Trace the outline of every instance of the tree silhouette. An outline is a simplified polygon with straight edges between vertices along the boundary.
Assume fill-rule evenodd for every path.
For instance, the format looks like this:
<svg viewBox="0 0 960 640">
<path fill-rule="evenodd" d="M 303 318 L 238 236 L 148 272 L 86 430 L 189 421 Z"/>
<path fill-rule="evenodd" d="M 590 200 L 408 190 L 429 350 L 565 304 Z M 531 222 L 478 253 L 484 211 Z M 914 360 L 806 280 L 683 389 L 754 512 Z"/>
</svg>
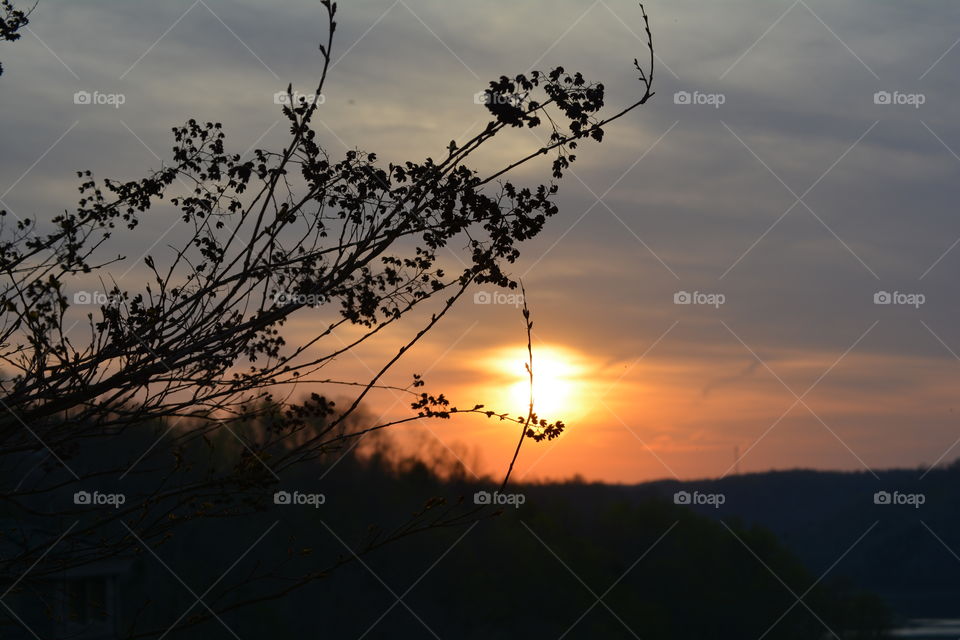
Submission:
<svg viewBox="0 0 960 640">
<path fill-rule="evenodd" d="M 20 30 L 27 26 L 29 22 L 29 16 L 32 11 L 24 11 L 15 7 L 10 0 L 0 0 L 0 11 L 2 11 L 2 15 L 0 15 L 0 41 L 16 41 L 21 37 Z M 3 75 L 3 67 L 0 63 L 0 75 Z"/>
<path fill-rule="evenodd" d="M 325 0 L 329 34 L 319 49 L 324 63 L 313 99 L 298 97 L 288 85 L 283 113 L 290 126 L 289 142 L 279 150 L 257 149 L 250 160 L 228 150 L 221 124 L 191 120 L 174 130 L 173 162 L 139 180 L 115 181 L 80 171 L 79 206 L 53 218 L 51 231 L 2 211 L 0 234 L 0 361 L 6 373 L 0 381 L 0 456 L 6 460 L 3 514 L 44 520 L 51 531 L 62 532 L 64 523 L 81 522 L 64 540 L 97 539 L 96 547 L 31 539 L 20 552 L 0 559 L 0 574 L 11 582 L 44 554 L 24 585 L 102 558 L 117 557 L 167 540 L 190 521 L 234 517 L 261 509 L 279 480 L 354 445 L 366 434 L 401 423 L 473 413 L 522 425 L 521 439 L 553 439 L 564 425 L 539 420 L 532 410 L 519 418 L 478 406 L 453 407 L 443 394 L 428 393 L 419 374 L 401 392 L 410 395 L 410 417 L 376 424 L 362 419 L 361 404 L 397 363 L 476 283 L 517 288 L 507 269 L 520 256 L 520 245 L 540 233 L 556 209 L 557 183 L 517 187 L 506 178 L 511 170 L 544 157 L 551 160 L 553 180 L 561 180 L 585 140 L 602 143 L 606 127 L 653 97 L 653 46 L 646 12 L 642 8 L 650 64 L 634 61 L 643 95 L 610 115 L 604 115 L 605 87 L 561 67 L 496 79 L 482 92 L 491 120 L 471 139 L 452 143 L 436 158 L 381 165 L 375 153 L 354 150 L 337 159 L 319 144 L 313 122 L 330 68 L 337 4 Z M 161 200 L 175 208 L 190 237 L 166 255 L 145 255 L 148 279 L 135 291 L 120 286 L 110 268 L 124 259 L 105 256 L 118 226 L 132 231 Z M 404 318 L 420 320 L 419 328 L 365 381 L 326 378 L 324 368 Z M 519 128 L 548 130 L 548 142 L 485 174 L 468 167 L 467 160 L 494 139 Z M 450 526 L 475 520 L 481 509 L 430 505 L 405 526 L 372 542 L 369 549 L 427 527 Z M 69 501 L 75 492 L 109 484 L 135 498 L 109 511 Z M 281 334 L 286 322 L 319 307 L 337 317 L 294 345 Z M 95 277 L 107 299 L 86 317 L 87 340 L 70 335 L 71 319 Z M 317 392 L 297 403 L 283 396 L 291 384 L 357 391 L 341 406 Z M 196 444 L 239 442 L 230 464 L 213 464 L 197 459 Z M 463 246 L 464 269 L 448 274 L 439 264 L 438 251 Z M 5 39 L 14 39 L 27 18 L 6 3 Z M 348 327 L 358 331 L 346 344 L 333 340 L 335 330 Z M 303 585 L 325 573 L 318 570 L 291 582 Z M 217 614 L 212 609 L 198 614 L 191 625 Z M 239 606 L 223 601 L 217 611 Z"/>
</svg>

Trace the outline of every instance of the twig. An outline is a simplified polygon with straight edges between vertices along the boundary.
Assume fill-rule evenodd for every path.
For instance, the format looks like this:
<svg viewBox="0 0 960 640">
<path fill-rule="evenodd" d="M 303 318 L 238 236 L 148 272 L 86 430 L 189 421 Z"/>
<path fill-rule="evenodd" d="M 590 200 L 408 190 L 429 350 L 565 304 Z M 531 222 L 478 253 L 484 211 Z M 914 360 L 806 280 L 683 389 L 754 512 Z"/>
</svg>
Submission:
<svg viewBox="0 0 960 640">
<path fill-rule="evenodd" d="M 500 488 L 501 492 L 505 489 L 517 459 L 523 442 L 534 414 L 534 380 L 532 346 L 532 330 L 533 324 L 530 318 L 530 312 L 527 303 L 525 290 L 521 280 L 520 285 L 523 301 L 523 315 L 525 322 L 527 337 L 528 361 L 525 366 L 528 373 L 529 383 L 529 398 L 528 413 L 526 419 L 523 423 L 520 437 L 506 474 Z"/>
</svg>

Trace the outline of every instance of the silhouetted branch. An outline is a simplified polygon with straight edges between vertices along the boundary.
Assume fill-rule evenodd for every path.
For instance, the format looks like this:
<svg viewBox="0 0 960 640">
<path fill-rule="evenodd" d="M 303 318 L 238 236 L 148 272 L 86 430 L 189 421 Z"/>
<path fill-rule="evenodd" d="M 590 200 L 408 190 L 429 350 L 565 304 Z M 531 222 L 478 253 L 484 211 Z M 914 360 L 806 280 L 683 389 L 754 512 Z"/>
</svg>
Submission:
<svg viewBox="0 0 960 640">
<path fill-rule="evenodd" d="M 18 40 L 21 36 L 20 31 L 29 24 L 29 18 L 36 6 L 36 4 L 26 11 L 18 9 L 13 5 L 11 0 L 0 0 L 0 37 L 0 41 L 8 41 L 12 42 Z M 3 75 L 3 67 L 0 63 L 0 75 Z"/>
<path fill-rule="evenodd" d="M 0 498 L 6 512 L 50 523 L 79 522 L 66 539 L 70 543 L 96 536 L 97 545 L 51 545 L 44 537 L 28 540 L 17 554 L 0 558 L 0 576 L 17 575 L 48 553 L 29 575 L 31 584 L 102 559 L 129 555 L 143 544 L 162 544 L 192 520 L 230 518 L 260 512 L 279 478 L 347 451 L 368 434 L 401 424 L 474 413 L 523 426 L 501 489 L 507 486 L 524 438 L 553 440 L 565 427 L 539 418 L 534 411 L 532 321 L 524 298 L 530 396 L 527 415 L 518 417 L 477 406 L 458 409 L 442 394 L 427 393 L 418 374 L 407 387 L 386 384 L 385 377 L 476 283 L 516 289 L 508 270 L 557 210 L 555 182 L 525 188 L 502 180 L 505 173 L 542 156 L 551 158 L 553 180 L 562 180 L 584 138 L 603 143 L 605 127 L 652 98 L 653 48 L 646 11 L 642 10 L 651 56 L 649 69 L 640 69 L 643 96 L 610 116 L 603 116 L 605 88 L 561 67 L 496 79 L 485 91 L 489 121 L 481 132 L 459 145 L 454 141 L 439 158 L 382 165 L 375 154 L 352 149 L 339 159 L 320 146 L 312 122 L 326 88 L 336 23 L 337 4 L 324 0 L 329 31 L 320 51 L 324 63 L 313 99 L 296 98 L 291 84 L 282 111 L 290 126 L 290 141 L 276 151 L 257 149 L 249 160 L 229 151 L 220 123 L 190 121 L 174 130 L 173 158 L 162 169 L 130 181 L 99 180 L 89 171 L 79 172 L 81 200 L 40 230 L 32 219 L 12 221 L 0 210 L 0 383 L 0 459 L 4 460 Z M 128 290 L 109 269 L 123 257 L 99 255 L 123 242 L 113 236 L 118 228 L 133 230 L 160 200 L 176 209 L 188 236 L 161 255 L 146 255 L 143 286 Z M 410 336 L 365 379 L 341 380 L 322 371 L 405 319 L 419 319 Z M 478 150 L 509 130 L 544 126 L 550 133 L 547 144 L 482 174 L 466 164 Z M 74 492 L 107 480 L 122 483 L 137 499 L 105 511 L 71 501 Z M 361 412 L 372 391 L 386 389 L 410 395 L 410 417 L 370 420 Z M 317 309 L 311 335 L 290 346 L 284 336 L 284 323 Z M 320 392 L 290 400 L 300 383 L 354 391 L 342 408 Z M 400 538 L 425 526 L 452 526 L 485 511 L 478 508 L 392 532 Z M 439 262 L 440 251 L 462 245 L 464 267 L 447 271 Z M 3 2 L 8 18 L 3 27 L 12 36 L 28 19 Z M 217 611 L 229 611 L 249 601 L 218 603 Z M 335 332 L 348 328 L 356 332 L 344 343 Z M 296 586 L 326 574 L 309 572 Z M 85 320 L 84 338 L 70 331 Z M 98 279 L 100 291 L 84 290 Z M 79 315 L 81 304 L 96 310 Z"/>
<path fill-rule="evenodd" d="M 532 333 L 533 323 L 530 319 L 530 314 L 527 302 L 525 290 L 521 282 L 521 289 L 523 297 L 523 315 L 527 339 L 528 361 L 525 365 L 529 381 L 529 403 L 527 416 L 523 423 L 519 439 L 508 468 L 500 487 L 501 492 L 506 488 L 521 447 L 524 440 L 527 436 L 530 422 L 534 417 L 534 375 L 533 364 Z"/>
</svg>

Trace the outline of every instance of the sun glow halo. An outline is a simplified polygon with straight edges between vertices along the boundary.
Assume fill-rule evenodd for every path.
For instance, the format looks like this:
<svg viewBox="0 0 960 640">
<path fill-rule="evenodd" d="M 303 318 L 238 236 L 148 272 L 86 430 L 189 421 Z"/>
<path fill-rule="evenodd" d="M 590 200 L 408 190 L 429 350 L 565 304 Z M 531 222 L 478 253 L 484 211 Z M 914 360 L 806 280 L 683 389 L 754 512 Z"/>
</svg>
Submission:
<svg viewBox="0 0 960 640">
<path fill-rule="evenodd" d="M 557 347 L 535 347 L 533 355 L 534 388 L 534 411 L 541 419 L 569 421 L 581 412 L 580 397 L 585 369 L 576 354 Z M 497 368 L 509 379 L 507 393 L 508 410 L 512 413 L 525 416 L 528 409 L 530 394 L 530 381 L 525 367 L 527 355 L 525 347 L 510 349 L 497 358 Z"/>
</svg>

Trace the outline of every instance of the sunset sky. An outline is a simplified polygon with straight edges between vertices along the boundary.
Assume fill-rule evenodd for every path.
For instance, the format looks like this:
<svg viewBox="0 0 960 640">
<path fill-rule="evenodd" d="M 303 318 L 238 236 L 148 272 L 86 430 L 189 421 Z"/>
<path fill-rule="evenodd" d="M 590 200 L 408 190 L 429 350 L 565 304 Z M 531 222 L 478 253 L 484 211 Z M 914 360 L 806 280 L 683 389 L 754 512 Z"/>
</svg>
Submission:
<svg viewBox="0 0 960 640">
<path fill-rule="evenodd" d="M 865 0 L 730 1 L 722 2 L 647 2 L 658 56 L 653 101 L 612 126 L 603 145 L 586 143 L 559 193 L 560 212 L 513 267 L 527 288 L 542 414 L 568 422 L 569 430 L 555 443 L 526 442 L 517 467 L 521 479 L 571 477 L 627 482 L 667 477 L 691 478 L 792 467 L 864 470 L 933 464 L 960 457 L 957 387 L 960 382 L 959 218 L 960 123 L 956 122 L 959 4 L 938 0 L 910 10 Z M 318 2 L 301 0 L 266 3 L 251 0 L 87 1 L 43 0 L 21 42 L 1 50 L 5 70 L 0 101 L 8 123 L 0 131 L 0 207 L 43 221 L 76 204 L 77 169 L 119 179 L 136 178 L 170 160 L 171 128 L 190 118 L 223 122 L 232 151 L 282 145 L 288 129 L 272 96 L 292 82 L 296 91 L 313 92 L 326 25 Z M 482 130 L 489 115 L 473 98 L 492 78 L 561 65 L 605 84 L 610 111 L 642 95 L 631 61 L 645 55 L 640 11 L 632 1 L 533 0 L 518 3 L 456 0 L 346 0 L 341 4 L 333 67 L 317 122 L 323 143 L 335 156 L 353 147 L 375 152 L 386 162 L 442 156 L 450 139 L 462 141 Z M 388 383 L 405 385 L 415 371 L 458 404 L 522 413 L 526 338 L 521 312 L 507 292 L 482 285 L 396 366 Z M 477 474 L 502 474 L 518 435 L 509 425 L 473 417 L 427 424 L 426 438 L 439 440 Z M 136 258 L 148 250 L 157 257 L 182 234 L 170 209 L 152 211 L 121 247 L 128 259 L 111 272 L 134 288 L 146 271 Z M 337 376 L 360 380 L 381 366 L 418 325 L 407 323 L 338 363 Z M 540 143 L 522 129 L 482 160 L 490 165 Z M 370 415 L 405 416 L 407 398 L 384 391 L 369 401 Z M 290 342 L 330 320 L 332 310 L 304 312 L 288 325 Z M 550 178 L 548 165 L 526 166 L 513 181 L 533 185 Z M 77 91 L 123 96 L 122 104 L 73 104 Z M 682 291 L 722 304 L 675 304 Z M 452 270 L 459 268 L 456 246 L 443 257 Z M 889 292 L 892 304 L 875 304 L 878 292 Z"/>
</svg>

